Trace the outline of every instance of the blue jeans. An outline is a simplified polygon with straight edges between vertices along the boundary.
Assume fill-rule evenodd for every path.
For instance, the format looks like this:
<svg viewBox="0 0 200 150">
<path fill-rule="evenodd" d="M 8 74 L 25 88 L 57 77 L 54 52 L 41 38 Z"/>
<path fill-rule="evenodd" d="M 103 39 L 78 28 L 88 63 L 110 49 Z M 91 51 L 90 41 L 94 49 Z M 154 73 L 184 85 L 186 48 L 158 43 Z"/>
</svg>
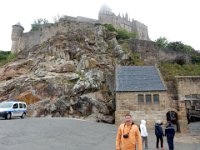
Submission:
<svg viewBox="0 0 200 150">
<path fill-rule="evenodd" d="M 174 135 L 170 134 L 167 134 L 167 141 L 169 149 L 170 150 L 174 150 L 174 145 L 173 138 L 174 140 Z"/>
</svg>

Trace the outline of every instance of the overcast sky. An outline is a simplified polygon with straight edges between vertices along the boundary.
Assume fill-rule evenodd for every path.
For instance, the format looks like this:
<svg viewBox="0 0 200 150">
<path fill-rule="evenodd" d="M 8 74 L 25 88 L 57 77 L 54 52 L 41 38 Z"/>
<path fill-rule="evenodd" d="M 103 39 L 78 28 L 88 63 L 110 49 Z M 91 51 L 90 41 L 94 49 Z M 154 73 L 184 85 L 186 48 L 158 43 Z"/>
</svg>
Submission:
<svg viewBox="0 0 200 150">
<path fill-rule="evenodd" d="M 180 41 L 187 45 L 191 45 L 194 49 L 200 50 L 200 0 L 2 0 L 0 3 L 0 16 L 1 20 L 0 27 L 0 50 L 10 50 L 11 46 L 11 37 L 12 25 L 20 22 L 25 29 L 25 33 L 29 31 L 34 20 L 40 18 L 45 18 L 49 20 L 49 22 L 53 22 L 53 17 L 65 15 L 72 16 L 82 16 L 97 19 L 98 17 L 98 12 L 100 8 L 104 3 L 108 5 L 112 10 L 115 14 L 122 13 L 128 13 L 130 18 L 133 18 L 143 23 L 148 26 L 149 34 L 150 39 L 154 41 L 161 36 L 166 38 L 170 41 Z"/>
</svg>

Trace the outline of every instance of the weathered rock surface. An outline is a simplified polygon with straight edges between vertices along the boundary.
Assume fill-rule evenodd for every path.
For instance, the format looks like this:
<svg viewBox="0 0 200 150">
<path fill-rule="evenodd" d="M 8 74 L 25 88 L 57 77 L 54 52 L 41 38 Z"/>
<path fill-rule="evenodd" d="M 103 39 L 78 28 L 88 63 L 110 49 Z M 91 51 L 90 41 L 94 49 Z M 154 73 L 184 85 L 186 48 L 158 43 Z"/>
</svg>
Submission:
<svg viewBox="0 0 200 150">
<path fill-rule="evenodd" d="M 109 79 L 114 79 L 114 69 L 117 62 L 119 64 L 128 60 L 128 56 L 124 52 L 122 48 L 118 43 L 115 37 L 115 34 L 107 31 L 101 26 L 95 26 L 91 29 L 91 25 L 82 28 L 74 29 L 67 33 L 60 31 L 57 34 L 46 41 L 39 45 L 36 45 L 29 49 L 25 49 L 20 52 L 15 60 L 5 65 L 0 68 L 0 99 L 3 100 L 14 98 L 28 102 L 29 108 L 28 115 L 36 117 L 48 116 L 55 117 L 64 117 L 62 116 L 90 119 L 110 123 L 114 123 L 114 96 L 113 92 L 114 82 Z"/>
</svg>

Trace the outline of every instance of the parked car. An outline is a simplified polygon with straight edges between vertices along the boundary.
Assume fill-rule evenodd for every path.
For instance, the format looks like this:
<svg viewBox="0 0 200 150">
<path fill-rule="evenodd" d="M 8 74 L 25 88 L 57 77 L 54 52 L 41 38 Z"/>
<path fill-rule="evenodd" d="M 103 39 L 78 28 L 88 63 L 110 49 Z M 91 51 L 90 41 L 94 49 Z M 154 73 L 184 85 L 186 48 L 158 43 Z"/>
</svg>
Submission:
<svg viewBox="0 0 200 150">
<path fill-rule="evenodd" d="M 2 117 L 6 119 L 11 119 L 13 117 L 19 117 L 24 118 L 26 116 L 27 110 L 27 106 L 25 102 L 21 102 L 17 100 L 10 100 L 2 102 L 0 104 L 0 117 Z"/>
<path fill-rule="evenodd" d="M 189 122 L 200 121 L 200 98 L 196 99 L 198 98 L 190 98 L 192 99 L 187 98 L 185 101 L 186 108 L 187 114 L 188 123 Z"/>
</svg>

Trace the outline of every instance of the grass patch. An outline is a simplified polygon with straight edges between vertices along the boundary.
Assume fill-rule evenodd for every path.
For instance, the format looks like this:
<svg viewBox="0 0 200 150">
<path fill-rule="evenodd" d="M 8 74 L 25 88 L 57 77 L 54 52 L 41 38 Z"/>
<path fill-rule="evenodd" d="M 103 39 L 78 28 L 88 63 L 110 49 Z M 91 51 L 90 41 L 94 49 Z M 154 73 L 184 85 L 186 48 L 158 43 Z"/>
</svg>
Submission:
<svg viewBox="0 0 200 150">
<path fill-rule="evenodd" d="M 7 63 L 15 59 L 16 58 L 16 54 L 13 54 L 9 51 L 0 51 L 0 66 L 2 66 Z"/>
<path fill-rule="evenodd" d="M 165 81 L 170 81 L 174 80 L 174 77 L 177 76 L 200 76 L 200 64 L 187 64 L 181 65 L 174 63 L 160 63 L 158 66 L 159 69 Z"/>
</svg>

